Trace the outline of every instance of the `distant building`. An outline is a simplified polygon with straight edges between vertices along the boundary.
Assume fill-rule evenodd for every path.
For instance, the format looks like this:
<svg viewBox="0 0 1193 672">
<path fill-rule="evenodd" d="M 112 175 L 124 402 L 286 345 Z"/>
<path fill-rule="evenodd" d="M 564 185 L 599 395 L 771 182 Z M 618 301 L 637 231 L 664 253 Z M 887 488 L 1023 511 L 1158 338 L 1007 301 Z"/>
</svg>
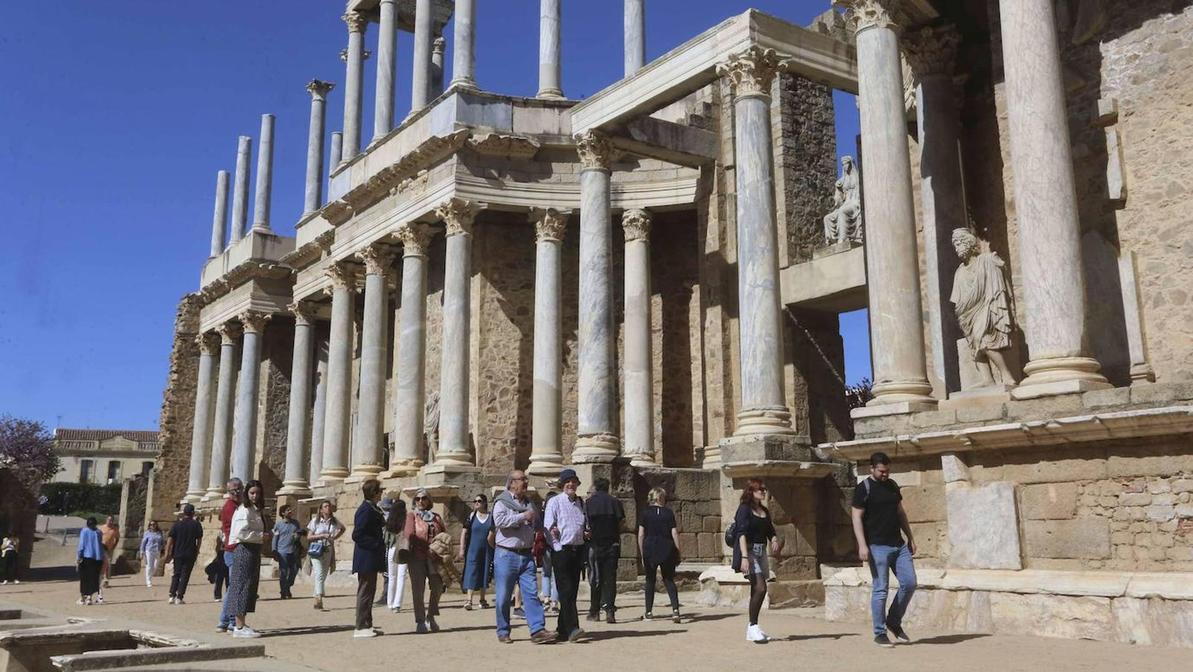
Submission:
<svg viewBox="0 0 1193 672">
<path fill-rule="evenodd" d="M 158 435 L 157 431 L 92 429 L 56 429 L 54 451 L 61 459 L 62 469 L 54 478 L 54 482 L 68 482 L 101 484 L 118 483 L 124 478 L 139 474 L 147 474 L 153 467 L 158 448 Z"/>
</svg>

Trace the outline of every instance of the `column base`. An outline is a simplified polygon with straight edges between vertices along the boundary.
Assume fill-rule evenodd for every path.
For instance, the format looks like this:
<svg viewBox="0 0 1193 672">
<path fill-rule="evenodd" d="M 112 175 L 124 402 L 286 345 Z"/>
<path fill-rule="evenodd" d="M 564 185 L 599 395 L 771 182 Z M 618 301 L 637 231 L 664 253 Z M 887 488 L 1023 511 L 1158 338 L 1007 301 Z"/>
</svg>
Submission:
<svg viewBox="0 0 1193 672">
<path fill-rule="evenodd" d="M 447 89 L 449 92 L 455 90 L 460 90 L 460 89 L 472 91 L 479 90 L 479 88 L 475 80 L 471 79 L 454 79 L 449 84 Z"/>
<path fill-rule="evenodd" d="M 557 476 L 560 471 L 564 468 L 563 455 L 560 453 L 552 453 L 537 455 L 532 453 L 527 471 L 530 475 L 543 476 Z"/>
<path fill-rule="evenodd" d="M 630 461 L 630 465 L 634 467 L 643 468 L 649 468 L 658 466 L 651 455 L 643 454 L 629 455 Z"/>
<path fill-rule="evenodd" d="M 319 480 L 321 484 L 328 484 L 341 482 L 345 480 L 350 473 L 347 468 L 334 468 L 332 469 L 324 469 L 320 474 L 320 478 Z"/>
<path fill-rule="evenodd" d="M 204 502 L 208 502 L 222 499 L 226 493 L 225 489 L 221 487 L 222 488 L 208 488 L 205 495 L 203 495 L 201 501 Z"/>
<path fill-rule="evenodd" d="M 399 478 L 417 475 L 424 464 L 422 460 L 416 458 L 414 459 L 398 460 L 391 462 L 390 468 L 380 474 L 379 478 L 385 479 L 390 478 Z"/>
<path fill-rule="evenodd" d="M 537 92 L 535 97 L 540 99 L 561 100 L 567 100 L 561 89 L 543 89 Z"/>
<path fill-rule="evenodd" d="M 931 396 L 932 386 L 925 380 L 915 380 L 911 381 L 897 381 L 875 384 L 872 389 L 874 397 L 866 406 L 874 406 L 886 404 L 901 404 L 905 403 L 918 404 L 926 404 L 934 406 L 938 401 Z"/>
<path fill-rule="evenodd" d="M 298 498 L 304 498 L 312 496 L 312 492 L 305 478 L 300 480 L 284 481 L 283 486 L 275 494 L 278 496 L 288 496 Z"/>
<path fill-rule="evenodd" d="M 1013 399 L 1020 400 L 1083 392 L 1112 387 L 1100 372 L 1100 365 L 1095 359 L 1088 357 L 1056 357 L 1053 358 L 1034 359 L 1024 366 L 1025 379 L 1011 393 Z"/>
<path fill-rule="evenodd" d="M 439 451 L 435 456 L 435 459 L 431 466 L 456 467 L 474 467 L 472 457 L 466 452 L 456 452 L 446 453 L 442 451 L 442 446 Z"/>
<path fill-rule="evenodd" d="M 596 433 L 598 434 L 582 435 L 577 438 L 571 462 L 575 464 L 596 463 L 610 463 L 619 456 L 620 439 L 615 435 L 610 433 Z"/>
<path fill-rule="evenodd" d="M 744 409 L 737 414 L 737 425 L 734 432 L 734 436 L 749 436 L 763 434 L 795 435 L 795 432 L 791 424 L 791 413 L 785 405 Z"/>
<path fill-rule="evenodd" d="M 180 501 L 180 504 L 198 504 L 203 500 L 207 493 L 206 490 L 200 490 L 196 491 L 188 491 Z"/>
<path fill-rule="evenodd" d="M 382 471 L 381 465 L 369 464 L 367 465 L 355 465 L 350 475 L 344 479 L 344 484 L 357 484 L 372 479 L 378 479 Z"/>
</svg>

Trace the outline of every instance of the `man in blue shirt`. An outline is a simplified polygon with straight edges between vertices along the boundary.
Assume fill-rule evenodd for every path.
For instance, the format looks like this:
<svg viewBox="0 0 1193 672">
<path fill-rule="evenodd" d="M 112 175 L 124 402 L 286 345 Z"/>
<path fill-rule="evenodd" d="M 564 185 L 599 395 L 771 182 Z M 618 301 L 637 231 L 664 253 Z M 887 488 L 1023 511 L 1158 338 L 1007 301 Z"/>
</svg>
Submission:
<svg viewBox="0 0 1193 672">
<path fill-rule="evenodd" d="M 273 529 L 272 549 L 279 566 L 279 575 L 281 598 L 289 600 L 292 596 L 291 589 L 296 579 L 299 563 L 298 543 L 300 535 L 303 531 L 301 527 L 293 518 L 293 508 L 289 505 L 283 505 L 279 511 L 280 517 Z"/>
</svg>

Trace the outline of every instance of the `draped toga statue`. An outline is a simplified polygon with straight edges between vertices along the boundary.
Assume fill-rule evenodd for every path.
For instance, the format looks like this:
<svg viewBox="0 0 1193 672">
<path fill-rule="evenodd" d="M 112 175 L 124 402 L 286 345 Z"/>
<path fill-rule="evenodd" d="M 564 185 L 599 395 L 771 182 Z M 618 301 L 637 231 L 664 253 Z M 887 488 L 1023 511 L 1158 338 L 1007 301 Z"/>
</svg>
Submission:
<svg viewBox="0 0 1193 672">
<path fill-rule="evenodd" d="M 863 242 L 864 233 L 859 174 L 851 156 L 845 156 L 841 158 L 842 168 L 842 177 L 836 181 L 834 192 L 834 209 L 824 217 L 824 232 L 826 243 L 830 245 L 847 241 L 859 243 Z"/>
<path fill-rule="evenodd" d="M 995 385 L 991 367 L 997 368 L 1004 384 L 1013 385 L 1016 381 L 1006 361 L 1006 351 L 1011 345 L 1012 319 L 1010 308 L 1011 297 L 1003 270 L 1006 263 L 969 229 L 958 228 L 953 231 L 952 242 L 961 263 L 955 272 L 951 297 L 957 319 L 971 351 L 977 369 L 982 379 L 981 386 Z"/>
</svg>

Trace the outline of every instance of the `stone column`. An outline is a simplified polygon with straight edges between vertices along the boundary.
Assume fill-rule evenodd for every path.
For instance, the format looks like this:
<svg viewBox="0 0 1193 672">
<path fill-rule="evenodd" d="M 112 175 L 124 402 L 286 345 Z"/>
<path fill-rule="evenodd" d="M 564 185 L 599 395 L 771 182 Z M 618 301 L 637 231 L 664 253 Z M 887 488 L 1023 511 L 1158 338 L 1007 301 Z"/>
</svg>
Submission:
<svg viewBox="0 0 1193 672">
<path fill-rule="evenodd" d="M 859 86 L 860 129 L 865 152 L 865 169 L 862 175 L 866 233 L 867 284 L 871 341 L 875 397 L 869 405 L 906 404 L 897 410 L 912 410 L 934 404 L 926 374 L 917 244 L 902 73 L 896 22 L 889 11 L 900 4 L 895 0 L 848 0 L 856 25 Z"/>
<path fill-rule="evenodd" d="M 231 239 L 229 245 L 239 241 L 244 235 L 247 223 L 248 211 L 249 162 L 251 158 L 251 138 L 247 136 L 239 136 L 235 174 L 232 213 Z"/>
<path fill-rule="evenodd" d="M 1026 338 L 1031 358 L 1024 368 L 1025 378 L 1011 394 L 1021 399 L 1107 387 L 1098 362 L 1086 354 L 1086 303 L 1075 183 L 1053 3 L 1046 0 L 1018 0 L 999 3 L 1014 192 L 1025 305 Z"/>
<path fill-rule="evenodd" d="M 332 282 L 332 313 L 330 326 L 327 382 L 324 423 L 321 481 L 328 482 L 341 481 L 348 476 L 348 453 L 350 436 L 352 359 L 353 351 L 353 315 L 355 311 L 355 280 L 351 267 L 342 262 L 337 262 L 326 270 Z"/>
<path fill-rule="evenodd" d="M 952 230 L 968 226 L 963 175 L 959 154 L 960 118 L 953 77 L 955 57 L 960 38 L 953 27 L 925 27 L 907 35 L 904 41 L 905 53 L 917 77 L 917 121 L 920 150 L 921 196 L 921 214 L 925 251 L 925 275 L 933 374 L 943 387 L 942 393 L 961 390 L 956 343 L 962 336 L 950 300 L 953 277 L 959 262 L 951 241 Z"/>
<path fill-rule="evenodd" d="M 783 321 L 780 305 L 770 109 L 771 99 L 769 94 L 774 76 L 781 66 L 773 51 L 753 47 L 718 66 L 718 71 L 729 78 L 734 87 L 737 239 L 738 251 L 738 307 L 740 336 L 741 404 L 734 435 L 792 433 L 789 410 L 786 404 L 783 377 Z"/>
<path fill-rule="evenodd" d="M 335 88 L 333 83 L 314 79 L 305 86 L 311 97 L 311 103 L 305 181 L 304 206 L 304 216 L 318 210 L 322 204 L 323 166 L 323 146 L 325 127 L 326 95 Z M 333 161 L 338 161 L 338 157 L 333 157 Z"/>
<path fill-rule="evenodd" d="M 306 470 L 308 464 L 307 460 L 311 395 L 312 358 L 314 347 L 314 306 L 308 302 L 294 302 L 289 307 L 295 318 L 291 381 L 289 400 L 284 485 L 276 494 L 309 497 L 311 493 Z"/>
<path fill-rule="evenodd" d="M 326 409 L 328 369 L 328 344 L 326 340 L 322 340 L 315 346 L 315 393 L 313 409 L 311 417 L 309 478 L 308 482 L 313 486 L 321 480 L 323 457 L 323 445 Z"/>
<path fill-rule="evenodd" d="M 341 161 L 348 161 L 360 153 L 361 143 L 364 44 L 364 34 L 367 27 L 367 20 L 363 15 L 355 12 L 349 12 L 342 17 L 348 27 L 348 43 L 346 59 L 345 99 L 343 141 Z"/>
<path fill-rule="evenodd" d="M 343 132 L 337 131 L 332 133 L 331 142 L 331 157 L 330 166 L 333 169 L 341 163 L 343 159 Z"/>
<path fill-rule="evenodd" d="M 611 295 L 611 253 L 610 172 L 614 151 L 606 136 L 589 130 L 576 138 L 577 150 L 582 164 L 581 183 L 579 302 L 578 439 L 572 458 L 573 463 L 610 462 L 619 454 L 619 440 L 615 431 L 615 394 L 616 378 L 613 372 L 614 337 Z"/>
<path fill-rule="evenodd" d="M 364 313 L 361 334 L 361 345 L 359 395 L 356 430 L 353 446 L 351 481 L 356 482 L 374 477 L 382 471 L 384 407 L 385 406 L 388 321 L 388 279 L 392 273 L 393 255 L 386 246 L 374 245 L 361 251 L 359 255 L 365 265 Z"/>
<path fill-rule="evenodd" d="M 432 232 L 423 224 L 411 223 L 399 229 L 398 236 L 403 246 L 400 322 L 398 330 L 397 377 L 395 390 L 394 419 L 395 446 L 390 475 L 409 475 L 423 465 L 422 457 L 425 386 L 425 343 L 427 250 Z"/>
<path fill-rule="evenodd" d="M 196 339 L 200 349 L 200 354 L 196 393 L 196 400 L 194 416 L 188 489 L 183 499 L 184 502 L 199 503 L 206 492 L 205 481 L 208 475 L 207 468 L 209 464 L 213 424 L 212 414 L 216 381 L 214 358 L 219 345 L 213 333 L 201 333 Z"/>
<path fill-rule="evenodd" d="M 561 86 L 560 4 L 560 0 L 540 0 L 539 80 L 539 89 L 537 94 L 538 98 L 560 99 L 564 98 Z"/>
<path fill-rule="evenodd" d="M 247 311 L 237 316 L 243 327 L 241 363 L 237 388 L 233 430 L 232 475 L 247 481 L 254 478 L 255 452 L 261 341 L 266 323 L 270 318 L 269 314 Z"/>
<path fill-rule="evenodd" d="M 443 93 L 444 81 L 445 56 L 446 42 L 445 37 L 439 36 L 434 39 L 432 48 L 431 69 L 431 78 L 429 99 L 433 100 Z"/>
<path fill-rule="evenodd" d="M 453 198 L 436 208 L 436 214 L 446 225 L 446 244 L 443 304 L 443 342 L 441 355 L 439 444 L 435 460 L 436 464 L 463 466 L 472 466 L 469 425 L 470 337 L 472 228 L 478 208 L 470 201 Z"/>
<path fill-rule="evenodd" d="M 415 40 L 414 45 L 411 108 L 412 114 L 424 108 L 429 101 L 433 32 L 432 0 L 417 0 L 415 14 Z"/>
<path fill-rule="evenodd" d="M 624 5 L 624 73 L 627 78 L 642 68 L 645 63 L 645 17 L 644 0 L 625 0 Z"/>
<path fill-rule="evenodd" d="M 529 471 L 536 475 L 557 475 L 564 463 L 561 443 L 562 403 L 562 340 L 561 336 L 562 282 L 561 247 L 567 224 L 568 213 L 552 209 L 531 209 L 530 216 L 536 227 L 536 249 L 534 303 L 532 444 Z"/>
<path fill-rule="evenodd" d="M 457 0 L 455 8 L 454 21 L 453 67 L 453 77 L 450 83 L 450 87 L 469 88 L 476 88 L 474 47 L 475 43 L 474 21 L 475 11 L 475 0 Z"/>
<path fill-rule="evenodd" d="M 237 358 L 237 343 L 239 336 L 239 325 L 233 321 L 219 325 L 216 329 L 221 339 L 220 358 L 212 434 L 212 449 L 206 499 L 217 499 L 223 495 L 229 475 L 228 469 L 231 443 L 233 408 L 235 397 Z"/>
<path fill-rule="evenodd" d="M 211 241 L 209 258 L 213 258 L 223 253 L 227 222 L 229 175 L 227 171 L 221 170 L 217 174 L 217 184 L 213 217 Z"/>
<path fill-rule="evenodd" d="M 376 92 L 374 114 L 374 128 L 373 143 L 378 141 L 393 129 L 394 105 L 394 88 L 397 34 L 396 16 L 397 12 L 397 0 L 379 0 L 380 22 L 377 51 Z"/>
<path fill-rule="evenodd" d="M 650 256 L 650 240 L 651 216 L 645 209 L 634 209 L 623 212 L 622 221 L 625 239 L 624 324 L 624 447 L 623 452 L 636 467 L 654 465 L 653 426 L 654 422 L 652 358 Z"/>
<path fill-rule="evenodd" d="M 256 178 L 256 184 L 254 206 L 253 230 L 261 232 L 270 233 L 270 219 L 272 180 L 273 146 L 273 137 L 275 117 L 271 114 L 262 115 Z"/>
</svg>

